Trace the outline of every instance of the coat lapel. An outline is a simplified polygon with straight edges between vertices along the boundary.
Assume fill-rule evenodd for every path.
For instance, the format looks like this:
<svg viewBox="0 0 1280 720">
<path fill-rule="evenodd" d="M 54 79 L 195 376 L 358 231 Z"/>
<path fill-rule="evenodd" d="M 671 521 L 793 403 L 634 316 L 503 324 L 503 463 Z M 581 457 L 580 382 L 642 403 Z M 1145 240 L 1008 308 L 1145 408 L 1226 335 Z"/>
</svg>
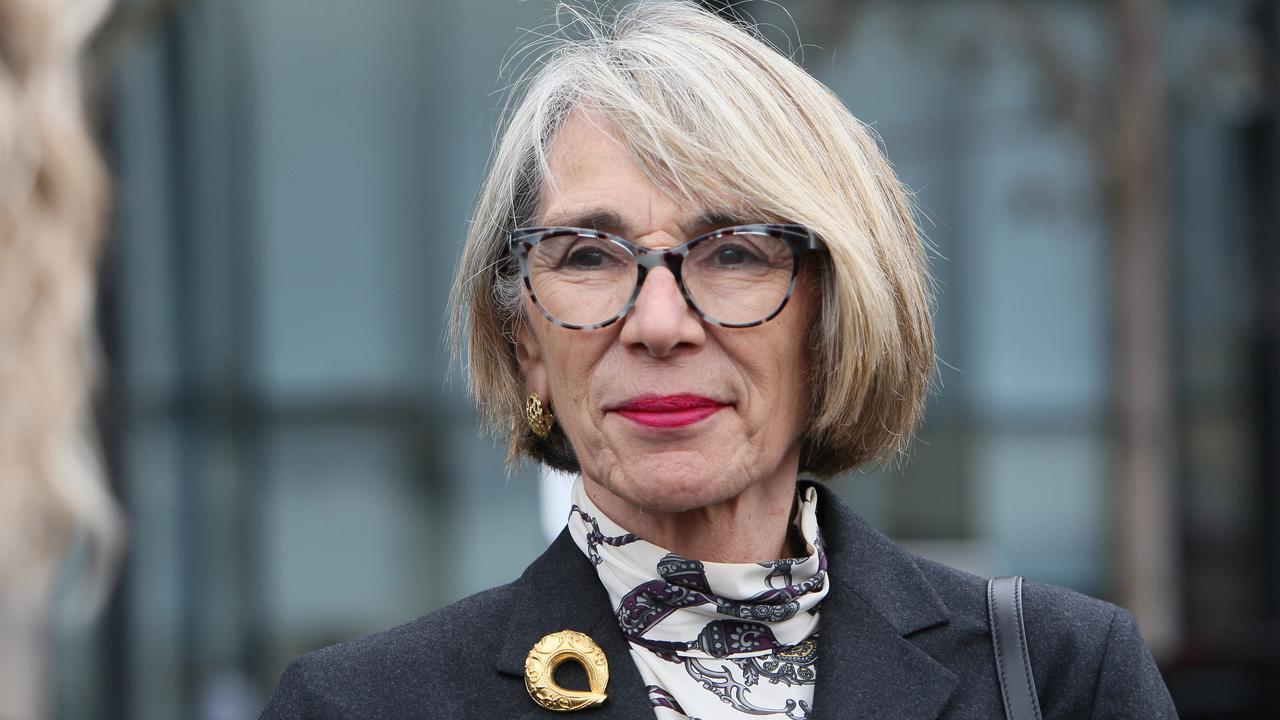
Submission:
<svg viewBox="0 0 1280 720">
<path fill-rule="evenodd" d="M 822 605 L 813 720 L 859 718 L 929 720 L 938 716 L 957 687 L 958 678 L 908 639 L 949 622 L 949 611 L 909 555 L 846 508 L 826 486 L 814 483 L 819 493 L 820 526 L 827 549 L 832 586 Z"/>
<path fill-rule="evenodd" d="M 653 714 L 644 685 L 610 607 L 607 594 L 594 568 L 565 530 L 526 572 L 519 583 L 519 592 L 509 611 L 510 617 L 506 638 L 495 660 L 498 672 L 523 678 L 525 658 L 535 643 L 546 634 L 567 629 L 579 631 L 591 637 L 602 649 L 607 657 L 610 677 L 606 690 L 608 698 L 601 706 L 571 716 L 604 720 L 652 720 Z M 528 709 L 523 718 L 565 718 L 566 714 L 545 710 L 528 697 Z M 568 677 L 584 676 L 571 664 L 564 669 Z"/>
</svg>

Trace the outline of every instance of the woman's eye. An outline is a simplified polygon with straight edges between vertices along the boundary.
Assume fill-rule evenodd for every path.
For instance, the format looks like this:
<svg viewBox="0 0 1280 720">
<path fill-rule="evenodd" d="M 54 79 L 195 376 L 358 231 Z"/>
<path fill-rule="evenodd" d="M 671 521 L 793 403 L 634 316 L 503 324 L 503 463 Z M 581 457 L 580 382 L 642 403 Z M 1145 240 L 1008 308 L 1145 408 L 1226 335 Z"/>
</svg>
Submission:
<svg viewBox="0 0 1280 720">
<path fill-rule="evenodd" d="M 714 260 L 715 264 L 723 267 L 728 267 L 737 266 L 750 263 L 757 259 L 755 255 L 745 248 L 738 246 L 725 246 L 718 249 L 714 256 Z"/>
<path fill-rule="evenodd" d="M 584 247 L 573 250 L 566 258 L 564 264 L 568 267 L 574 269 L 590 269 L 603 267 L 608 264 L 610 258 L 602 249 L 591 247 Z"/>
</svg>

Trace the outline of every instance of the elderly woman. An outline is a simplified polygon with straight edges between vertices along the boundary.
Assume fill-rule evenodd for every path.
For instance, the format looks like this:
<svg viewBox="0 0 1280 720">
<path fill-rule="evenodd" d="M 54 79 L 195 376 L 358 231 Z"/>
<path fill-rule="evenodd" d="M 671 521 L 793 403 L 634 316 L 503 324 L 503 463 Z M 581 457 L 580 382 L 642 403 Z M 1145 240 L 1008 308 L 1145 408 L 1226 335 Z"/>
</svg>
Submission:
<svg viewBox="0 0 1280 720">
<path fill-rule="evenodd" d="M 686 4 L 635 7 L 586 40 L 561 43 L 542 60 L 511 115 L 480 196 L 454 292 L 455 314 L 480 412 L 491 425 L 509 432 L 510 461 L 525 457 L 577 474 L 567 528 L 516 582 L 477 595 L 399 628 L 306 655 L 287 669 L 264 718 L 520 718 L 578 709 L 601 718 L 999 718 L 1020 694 L 1051 718 L 1176 717 L 1171 701 L 1131 616 L 1117 607 L 1058 588 L 1029 583 L 1019 596 L 1030 663 L 996 663 L 985 580 L 911 555 L 868 526 L 810 475 L 829 476 L 900 451 L 918 420 L 932 370 L 933 344 L 926 263 L 906 195 L 867 129 L 820 83 L 742 29 Z"/>
</svg>

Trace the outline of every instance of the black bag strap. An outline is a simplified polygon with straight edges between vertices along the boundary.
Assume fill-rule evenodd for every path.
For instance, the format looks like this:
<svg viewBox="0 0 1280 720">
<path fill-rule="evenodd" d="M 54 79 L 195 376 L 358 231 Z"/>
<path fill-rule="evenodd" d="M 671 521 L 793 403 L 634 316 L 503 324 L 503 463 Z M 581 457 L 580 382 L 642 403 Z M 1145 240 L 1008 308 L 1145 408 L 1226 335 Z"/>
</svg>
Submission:
<svg viewBox="0 0 1280 720">
<path fill-rule="evenodd" d="M 1007 720 L 1042 720 L 1027 646 L 1022 603 L 1022 576 L 990 578 L 987 584 L 988 610 L 997 672 Z"/>
</svg>

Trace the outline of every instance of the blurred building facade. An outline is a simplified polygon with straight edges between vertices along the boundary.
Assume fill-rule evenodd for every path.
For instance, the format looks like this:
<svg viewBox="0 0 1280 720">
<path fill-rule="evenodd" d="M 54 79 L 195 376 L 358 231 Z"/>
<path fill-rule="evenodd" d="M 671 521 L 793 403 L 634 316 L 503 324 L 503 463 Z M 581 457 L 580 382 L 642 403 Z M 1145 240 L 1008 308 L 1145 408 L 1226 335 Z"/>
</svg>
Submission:
<svg viewBox="0 0 1280 720">
<path fill-rule="evenodd" d="M 110 371 L 102 416 L 112 474 L 130 519 L 132 541 L 121 587 L 97 633 L 59 637 L 59 712 L 64 718 L 253 718 L 285 664 L 298 653 L 404 622 L 478 590 L 511 580 L 545 547 L 536 468 L 505 471 L 500 447 L 482 436 L 442 344 L 444 305 L 473 197 L 486 165 L 514 47 L 550 17 L 550 4 L 532 1 L 188 0 L 126 52 L 101 101 L 104 141 L 116 181 L 116 208 L 102 314 Z M 872 524 L 924 554 L 986 574 L 1014 572 L 1122 602 L 1125 509 L 1119 467 L 1117 276 L 1111 204 L 1094 137 L 1074 123 L 1079 107 L 1104 113 L 1115 101 L 1117 16 L 1110 4 L 1090 2 L 803 2 L 736 4 L 768 26 L 765 34 L 843 97 L 854 114 L 877 129 L 899 174 L 917 193 L 938 284 L 939 382 L 921 435 L 902 465 L 839 477 L 833 484 Z M 1280 677 L 1275 644 L 1280 634 L 1280 308 L 1278 14 L 1270 2 L 1160 4 L 1164 179 L 1154 178 L 1164 216 L 1169 446 L 1167 527 L 1173 633 L 1160 658 L 1184 717 L 1261 717 L 1268 681 Z M 1061 73 L 1080 78 L 1076 95 L 1063 99 Z"/>
</svg>

